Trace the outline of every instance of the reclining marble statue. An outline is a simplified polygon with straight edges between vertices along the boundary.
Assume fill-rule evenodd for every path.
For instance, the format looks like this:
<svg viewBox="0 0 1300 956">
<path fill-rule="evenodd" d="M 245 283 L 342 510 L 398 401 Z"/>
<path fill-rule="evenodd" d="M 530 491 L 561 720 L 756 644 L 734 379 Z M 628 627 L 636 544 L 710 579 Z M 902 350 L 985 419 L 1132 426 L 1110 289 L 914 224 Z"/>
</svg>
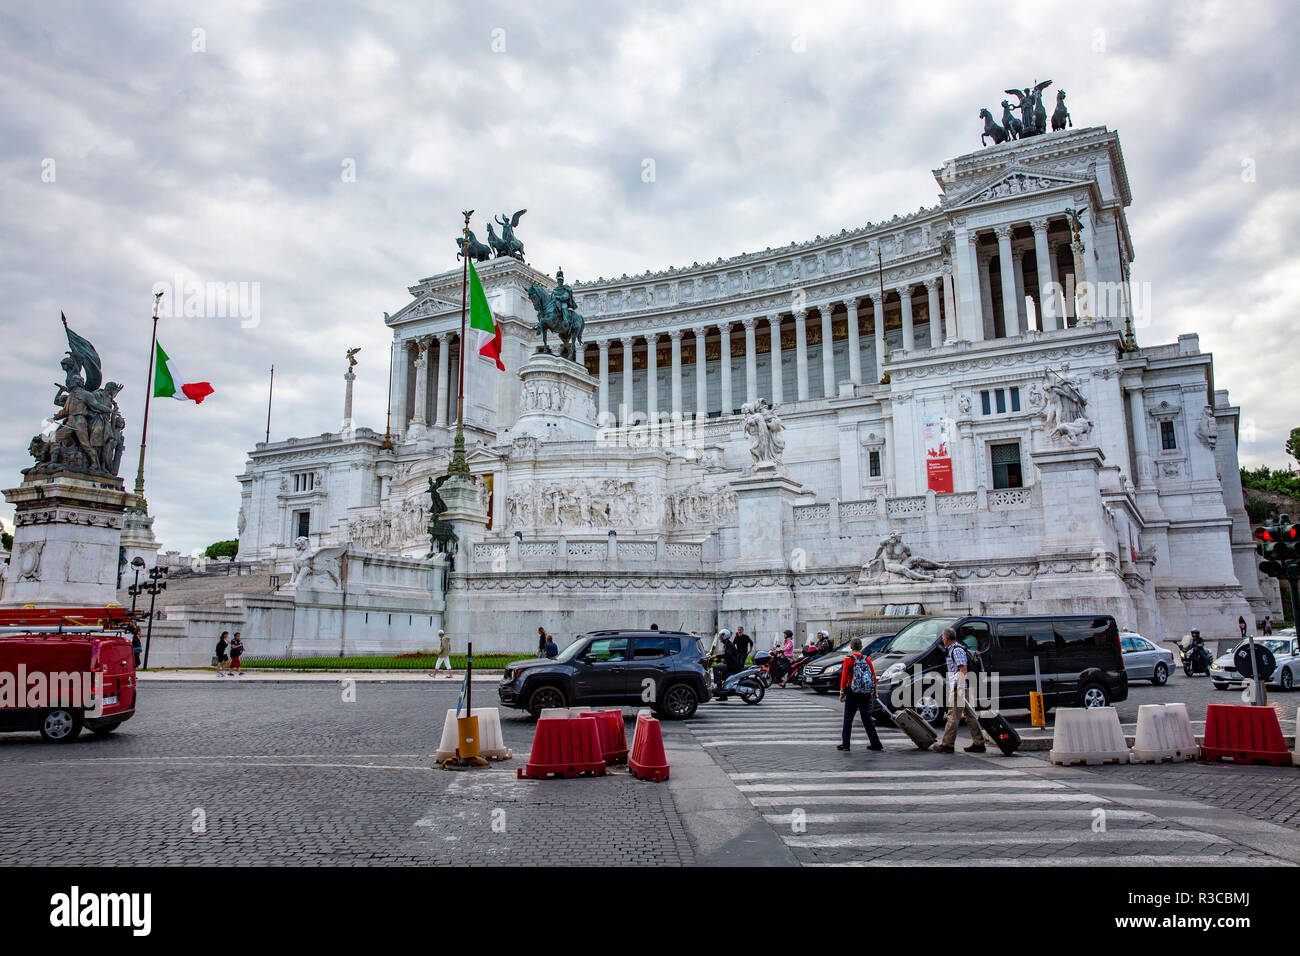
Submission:
<svg viewBox="0 0 1300 956">
<path fill-rule="evenodd" d="M 884 582 L 893 577 L 929 584 L 939 579 L 950 579 L 953 575 L 953 571 L 941 563 L 914 555 L 909 546 L 903 543 L 900 532 L 892 529 L 880 542 L 873 556 L 864 566 L 864 576 L 876 572 L 876 581 Z"/>
</svg>

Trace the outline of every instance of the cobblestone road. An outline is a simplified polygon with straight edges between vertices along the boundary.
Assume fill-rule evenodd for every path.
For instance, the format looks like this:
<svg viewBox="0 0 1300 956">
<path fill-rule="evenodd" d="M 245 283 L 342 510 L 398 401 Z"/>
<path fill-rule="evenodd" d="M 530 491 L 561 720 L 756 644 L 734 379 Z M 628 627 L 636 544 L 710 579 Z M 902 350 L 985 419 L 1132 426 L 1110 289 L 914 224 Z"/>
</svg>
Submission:
<svg viewBox="0 0 1300 956">
<path fill-rule="evenodd" d="M 620 770 L 601 780 L 519 781 L 514 772 L 531 743 L 533 724 L 512 710 L 503 713 L 503 737 L 517 758 L 482 771 L 451 773 L 430 767 L 445 713 L 455 702 L 460 682 L 356 683 L 356 702 L 347 702 L 338 683 L 150 682 L 142 687 L 140 714 L 111 737 L 53 747 L 30 735 L 0 735 L 0 864 L 329 864 L 524 864 L 673 865 L 701 863 L 909 864 L 967 862 L 1268 864 L 1300 861 L 1300 770 L 1202 765 L 1056 768 L 1042 756 L 943 756 L 918 752 L 898 732 L 885 730 L 886 753 L 836 752 L 840 714 L 835 700 L 797 691 L 774 691 L 756 708 L 736 702 L 706 704 L 693 721 L 663 725 L 674 769 L 670 785 L 641 784 Z M 492 684 L 475 684 L 476 699 L 492 698 Z M 1098 809 L 1105 812 L 1105 832 L 1094 832 Z"/>
</svg>

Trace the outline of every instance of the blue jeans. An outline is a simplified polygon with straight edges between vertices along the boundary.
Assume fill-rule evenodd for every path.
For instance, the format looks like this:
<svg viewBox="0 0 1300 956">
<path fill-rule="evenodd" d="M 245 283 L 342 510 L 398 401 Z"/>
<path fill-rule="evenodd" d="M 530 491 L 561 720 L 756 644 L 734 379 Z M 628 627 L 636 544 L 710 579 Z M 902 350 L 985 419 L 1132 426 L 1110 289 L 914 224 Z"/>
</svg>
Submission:
<svg viewBox="0 0 1300 956">
<path fill-rule="evenodd" d="M 876 730 L 872 713 L 874 698 L 873 694 L 856 693 L 850 690 L 845 692 L 843 725 L 842 732 L 842 746 L 849 747 L 853 720 L 855 714 L 860 713 L 862 722 L 872 746 L 879 747 L 881 743 Z"/>
</svg>

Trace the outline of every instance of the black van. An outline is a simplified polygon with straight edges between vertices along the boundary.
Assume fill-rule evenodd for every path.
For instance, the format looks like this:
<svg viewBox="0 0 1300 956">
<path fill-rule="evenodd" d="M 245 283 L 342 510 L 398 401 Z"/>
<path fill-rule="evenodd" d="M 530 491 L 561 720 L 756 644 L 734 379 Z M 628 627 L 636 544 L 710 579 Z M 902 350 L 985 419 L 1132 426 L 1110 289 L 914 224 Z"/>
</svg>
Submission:
<svg viewBox="0 0 1300 956">
<path fill-rule="evenodd" d="M 977 705 L 1005 710 L 1026 709 L 1035 686 L 1035 661 L 1036 657 L 1046 706 L 1100 707 L 1128 699 L 1128 686 L 1116 620 L 1108 615 L 1082 616 L 970 616 L 955 618 L 930 617 L 916 620 L 901 629 L 885 650 L 871 657 L 879 679 L 878 698 L 893 694 L 920 674 L 925 676 L 925 686 L 942 688 L 930 675 L 946 673 L 945 655 L 940 636 L 945 627 L 955 627 L 960 641 L 979 654 L 979 679 L 971 678 L 970 688 L 996 689 L 997 700 L 990 701 L 977 694 Z M 946 714 L 939 694 L 901 695 L 902 702 L 916 710 L 924 719 L 938 723 Z"/>
</svg>

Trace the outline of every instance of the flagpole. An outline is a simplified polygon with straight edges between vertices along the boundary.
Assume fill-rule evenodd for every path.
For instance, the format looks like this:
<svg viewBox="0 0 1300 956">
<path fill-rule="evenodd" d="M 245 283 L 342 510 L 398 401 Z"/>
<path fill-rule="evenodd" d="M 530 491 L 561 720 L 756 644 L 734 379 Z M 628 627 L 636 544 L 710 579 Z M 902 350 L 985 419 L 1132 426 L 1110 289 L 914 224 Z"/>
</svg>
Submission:
<svg viewBox="0 0 1300 956">
<path fill-rule="evenodd" d="M 889 379 L 889 374 L 884 367 L 888 360 L 888 349 L 886 336 L 887 328 L 883 283 L 883 262 L 879 244 L 877 242 L 878 272 L 879 295 L 881 309 L 880 313 L 882 325 L 881 334 L 882 354 L 880 363 L 882 372 L 880 384 L 885 384 Z"/>
<path fill-rule="evenodd" d="M 463 231 L 463 268 L 458 397 L 457 410 L 457 427 L 453 444 L 453 455 L 447 474 L 469 478 L 469 470 L 465 455 L 464 424 L 464 390 L 465 368 L 467 347 L 466 342 L 466 327 L 469 256 L 469 223 L 473 210 L 463 211 L 464 220 Z"/>
<path fill-rule="evenodd" d="M 270 376 L 268 392 L 268 407 L 266 431 L 265 443 L 269 445 L 269 438 L 271 422 L 271 412 L 273 396 L 274 368 L 273 364 L 270 369 Z"/>
<path fill-rule="evenodd" d="M 385 437 L 380 447 L 382 451 L 394 449 L 391 437 L 391 416 L 392 394 L 392 383 L 394 367 L 394 354 L 396 350 L 396 342 L 390 348 L 390 363 L 388 377 L 388 386 Z"/>
<path fill-rule="evenodd" d="M 147 432 L 150 404 L 153 388 L 154 361 L 156 354 L 156 336 L 160 305 L 163 291 L 155 292 L 155 304 L 148 367 L 148 375 L 145 392 L 145 401 L 140 448 L 138 470 L 135 483 L 134 493 L 140 500 L 141 509 L 147 511 L 147 505 L 144 501 L 144 472 Z"/>
</svg>

